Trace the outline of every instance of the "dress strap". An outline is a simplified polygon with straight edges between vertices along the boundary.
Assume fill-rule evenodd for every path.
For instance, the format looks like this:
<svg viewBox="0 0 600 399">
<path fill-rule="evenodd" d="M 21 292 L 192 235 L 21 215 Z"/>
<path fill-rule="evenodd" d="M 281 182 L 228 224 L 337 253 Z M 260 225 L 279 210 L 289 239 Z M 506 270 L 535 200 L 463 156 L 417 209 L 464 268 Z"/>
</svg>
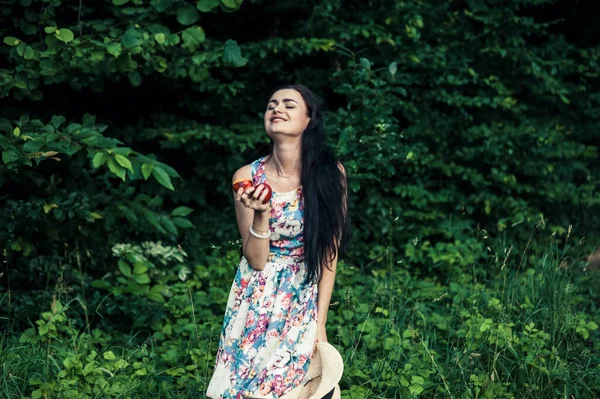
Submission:
<svg viewBox="0 0 600 399">
<path fill-rule="evenodd" d="M 266 178 L 265 169 L 265 164 L 266 156 L 262 157 L 251 163 L 252 179 L 253 183 L 255 186 L 265 182 Z"/>
</svg>

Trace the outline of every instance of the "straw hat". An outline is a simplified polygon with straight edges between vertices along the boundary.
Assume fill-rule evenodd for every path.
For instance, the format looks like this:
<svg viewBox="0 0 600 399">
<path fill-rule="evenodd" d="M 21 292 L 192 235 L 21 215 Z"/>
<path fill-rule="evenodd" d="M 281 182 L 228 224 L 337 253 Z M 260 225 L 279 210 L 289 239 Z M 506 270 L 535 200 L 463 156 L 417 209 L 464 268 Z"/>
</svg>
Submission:
<svg viewBox="0 0 600 399">
<path fill-rule="evenodd" d="M 307 373 L 308 382 L 295 388 L 291 391 L 279 398 L 282 399 L 323 399 L 321 398 L 341 399 L 341 394 L 338 384 L 343 374 L 343 360 L 339 352 L 330 344 L 326 342 L 319 342 L 313 355 Z M 332 396 L 327 395 L 333 391 Z"/>
</svg>

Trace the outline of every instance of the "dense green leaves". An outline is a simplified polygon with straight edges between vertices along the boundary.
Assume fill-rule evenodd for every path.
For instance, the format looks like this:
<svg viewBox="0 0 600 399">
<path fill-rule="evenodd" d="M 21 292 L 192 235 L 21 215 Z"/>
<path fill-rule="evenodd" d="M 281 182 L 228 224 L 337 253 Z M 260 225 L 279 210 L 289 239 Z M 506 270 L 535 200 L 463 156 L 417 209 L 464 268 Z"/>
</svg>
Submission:
<svg viewBox="0 0 600 399">
<path fill-rule="evenodd" d="M 346 398 L 448 395 L 440 374 L 461 382 L 464 392 L 450 392 L 456 397 L 500 397 L 510 391 L 501 375 L 490 377 L 489 364 L 478 366 L 476 353 L 492 339 L 511 340 L 513 318 L 520 320 L 520 341 L 509 344 L 528 354 L 516 359 L 508 348 L 502 351 L 507 369 L 527 366 L 532 379 L 521 383 L 537 393 L 550 362 L 570 368 L 556 357 L 545 324 L 557 319 L 530 307 L 534 290 L 551 284 L 538 273 L 513 275 L 517 282 L 531 284 L 529 293 L 516 293 L 520 300 L 493 297 L 503 282 L 486 267 L 512 250 L 536 247 L 541 242 L 563 247 L 576 236 L 578 258 L 597 243 L 600 210 L 598 147 L 598 46 L 575 29 L 590 13 L 583 1 L 567 7 L 551 1 L 326 1 L 313 2 L 201 0 L 191 2 L 123 0 L 78 3 L 21 1 L 2 4 L 0 95 L 5 104 L 0 111 L 0 241 L 6 251 L 4 276 L 10 275 L 12 294 L 11 329 L 30 328 L 26 319 L 35 320 L 38 302 L 30 298 L 55 293 L 66 302 L 86 301 L 86 308 L 106 312 L 91 324 L 128 332 L 149 329 L 161 343 L 161 361 L 182 387 L 201 372 L 179 368 L 213 363 L 214 347 L 187 348 L 198 321 L 190 320 L 190 294 L 200 304 L 197 316 L 216 321 L 203 327 L 207 343 L 220 327 L 220 319 L 239 253 L 236 248 L 220 258 L 211 254 L 239 239 L 231 199 L 230 180 L 235 170 L 269 150 L 261 116 L 269 93 L 277 84 L 298 82 L 309 86 L 326 99 L 328 136 L 348 171 L 354 238 L 351 244 L 345 286 L 357 288 L 356 297 L 367 298 L 389 289 L 389 303 L 369 306 L 338 296 L 345 308 L 336 310 L 331 338 L 348 348 L 361 348 L 347 374 Z M 96 378 L 125 357 L 110 347 L 115 359 L 66 356 L 60 363 L 71 372 Z M 567 332 L 554 325 L 555 336 L 593 337 L 597 320 L 570 312 Z M 63 336 L 76 328 L 44 319 L 37 332 L 22 334 L 28 344 L 40 337 L 72 342 Z M 409 294 L 401 284 L 392 290 L 391 281 L 410 281 L 382 273 L 405 268 L 427 280 L 413 280 Z M 134 386 L 154 369 L 147 356 L 140 355 L 128 381 Z M 539 268 L 540 254 L 534 257 L 524 251 L 520 262 L 511 262 L 502 270 Z M 454 330 L 429 354 L 424 330 L 439 338 Z M 390 364 L 367 354 L 376 351 L 398 351 Z M 114 325 L 138 305 L 137 319 Z M 366 285 L 364 273 L 372 273 L 382 285 Z M 592 377 L 577 368 L 577 385 Z M 401 309 L 394 298 L 413 298 Z M 160 239 L 168 246 L 140 247 Z M 433 358 L 438 364 L 462 366 L 436 368 L 427 362 Z M 171 257 L 169 261 L 147 260 L 158 254 Z M 491 363 L 498 359 L 490 352 L 481 355 Z M 98 380 L 85 380 L 87 389 L 98 386 Z M 191 258 L 175 258 L 185 247 Z M 57 384 L 43 393 L 61 392 Z M 445 363 L 439 357 L 447 352 L 451 360 Z M 533 327 L 524 321 L 539 316 Z M 547 396 L 568 395 L 559 389 Z"/>
</svg>

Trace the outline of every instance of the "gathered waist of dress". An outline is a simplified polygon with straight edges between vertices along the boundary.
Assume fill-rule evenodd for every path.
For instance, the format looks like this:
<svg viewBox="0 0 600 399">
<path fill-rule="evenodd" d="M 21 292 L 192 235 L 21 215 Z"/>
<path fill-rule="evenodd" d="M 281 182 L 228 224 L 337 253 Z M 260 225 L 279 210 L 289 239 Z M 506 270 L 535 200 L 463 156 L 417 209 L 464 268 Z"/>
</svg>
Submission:
<svg viewBox="0 0 600 399">
<path fill-rule="evenodd" d="M 268 256 L 267 261 L 272 262 L 288 264 L 295 264 L 304 262 L 304 254 L 289 254 L 284 252 L 278 251 L 273 251 L 271 250 Z"/>
</svg>

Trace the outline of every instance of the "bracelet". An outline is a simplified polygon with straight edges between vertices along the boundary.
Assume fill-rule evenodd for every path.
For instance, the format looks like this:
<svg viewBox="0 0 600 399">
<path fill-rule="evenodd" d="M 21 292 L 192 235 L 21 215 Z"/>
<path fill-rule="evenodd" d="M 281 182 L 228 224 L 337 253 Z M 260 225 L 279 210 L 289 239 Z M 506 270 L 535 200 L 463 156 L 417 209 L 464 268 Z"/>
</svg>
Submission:
<svg viewBox="0 0 600 399">
<path fill-rule="evenodd" d="M 254 232 L 259 233 L 267 233 L 270 231 L 266 230 L 266 231 L 256 228 L 252 223 L 252 227 L 254 231 Z"/>
<path fill-rule="evenodd" d="M 249 229 L 250 234 L 255 237 L 261 239 L 266 239 L 270 237 L 270 232 L 268 232 L 262 235 L 255 232 L 252 225 L 251 225 Z"/>
</svg>

